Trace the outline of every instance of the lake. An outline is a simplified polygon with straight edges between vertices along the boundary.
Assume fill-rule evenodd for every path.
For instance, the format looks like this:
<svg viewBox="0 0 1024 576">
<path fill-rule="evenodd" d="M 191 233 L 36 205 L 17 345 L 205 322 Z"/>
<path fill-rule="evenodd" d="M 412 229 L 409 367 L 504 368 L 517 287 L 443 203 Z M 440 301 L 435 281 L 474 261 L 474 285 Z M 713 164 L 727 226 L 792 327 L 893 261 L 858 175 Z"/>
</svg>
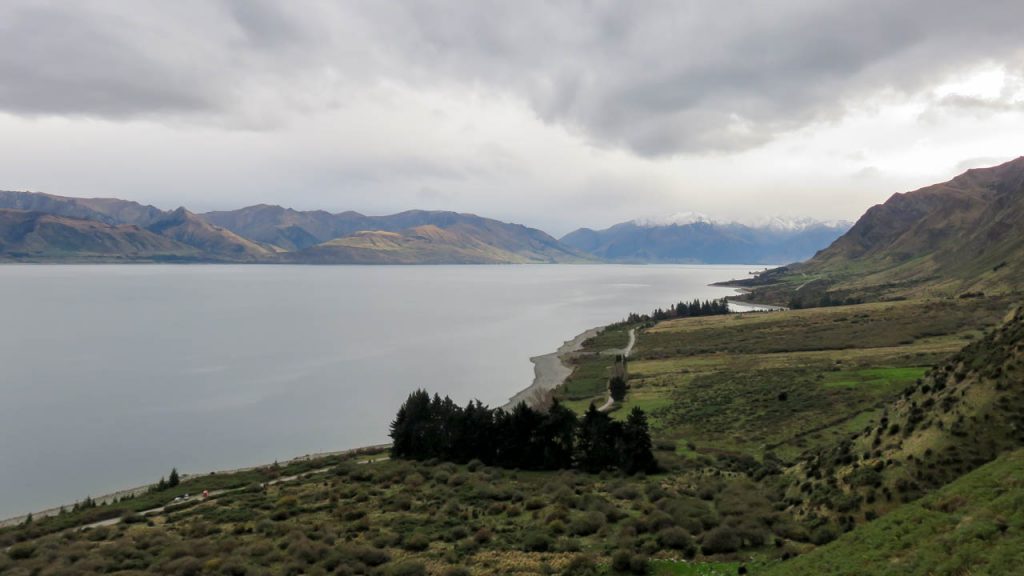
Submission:
<svg viewBox="0 0 1024 576">
<path fill-rule="evenodd" d="M 0 265 L 0 519 L 154 481 L 171 471 L 198 472 L 262 464 L 306 454 L 387 442 L 388 422 L 410 391 L 422 387 L 464 403 L 474 397 L 494 407 L 532 383 L 532 356 L 548 353 L 583 330 L 684 299 L 722 297 L 734 291 L 708 286 L 711 282 L 747 276 L 748 266 L 640 266 L 594 265 L 312 267 L 308 266 L 122 265 Z"/>
</svg>

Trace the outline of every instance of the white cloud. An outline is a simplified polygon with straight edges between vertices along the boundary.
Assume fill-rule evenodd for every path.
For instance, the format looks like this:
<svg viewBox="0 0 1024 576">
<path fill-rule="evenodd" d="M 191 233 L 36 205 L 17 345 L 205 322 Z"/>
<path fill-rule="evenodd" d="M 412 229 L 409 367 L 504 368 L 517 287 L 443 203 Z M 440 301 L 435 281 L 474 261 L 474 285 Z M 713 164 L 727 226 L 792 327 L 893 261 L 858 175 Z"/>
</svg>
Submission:
<svg viewBox="0 0 1024 576">
<path fill-rule="evenodd" d="M 996 2 L 979 11 L 968 3 L 945 0 L 937 3 L 785 2 L 767 8 L 757 2 L 723 9 L 706 3 L 465 3 L 443 2 L 334 3 L 192 2 L 124 4 L 99 0 L 87 3 L 9 2 L 0 7 L 0 188 L 41 190 L 59 194 L 119 196 L 167 207 L 185 204 L 196 210 L 231 208 L 258 202 L 381 214 L 415 207 L 470 211 L 541 227 L 557 234 L 578 226 L 602 227 L 624 220 L 693 211 L 724 220 L 748 220 L 766 212 L 850 220 L 891 194 L 950 177 L 965 164 L 1019 156 L 1024 125 L 1024 45 L 1016 28 L 1024 9 L 1017 2 Z"/>
</svg>

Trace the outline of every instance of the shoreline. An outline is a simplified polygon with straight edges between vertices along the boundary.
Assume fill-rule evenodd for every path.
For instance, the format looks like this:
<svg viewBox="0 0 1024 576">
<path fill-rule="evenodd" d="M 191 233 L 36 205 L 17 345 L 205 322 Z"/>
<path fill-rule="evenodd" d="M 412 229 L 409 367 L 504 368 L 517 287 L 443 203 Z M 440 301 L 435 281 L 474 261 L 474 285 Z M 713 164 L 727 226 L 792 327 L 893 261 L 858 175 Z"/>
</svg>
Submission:
<svg viewBox="0 0 1024 576">
<path fill-rule="evenodd" d="M 561 385 L 572 372 L 572 368 L 566 364 L 564 357 L 580 350 L 584 341 L 595 336 L 606 327 L 602 326 L 589 329 L 566 341 L 554 352 L 529 358 L 534 365 L 534 379 L 531 385 L 512 396 L 502 409 L 508 411 L 520 402 L 524 402 L 534 408 L 537 400 L 545 394 Z"/>
</svg>

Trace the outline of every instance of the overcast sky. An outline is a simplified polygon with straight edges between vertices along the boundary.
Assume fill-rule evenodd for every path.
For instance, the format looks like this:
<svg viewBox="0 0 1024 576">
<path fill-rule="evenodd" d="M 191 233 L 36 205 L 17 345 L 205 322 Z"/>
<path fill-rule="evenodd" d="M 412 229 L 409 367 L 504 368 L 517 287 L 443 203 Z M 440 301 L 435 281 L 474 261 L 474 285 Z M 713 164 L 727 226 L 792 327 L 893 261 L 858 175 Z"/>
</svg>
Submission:
<svg viewBox="0 0 1024 576">
<path fill-rule="evenodd" d="M 415 208 L 467 211 L 535 226 L 558 235 L 580 226 L 602 227 L 621 221 L 695 210 L 725 220 L 781 214 L 852 220 L 890 195 L 946 179 L 970 167 L 995 164 L 1024 154 L 1024 2 L 1017 0 L 635 2 L 255 1 L 1 1 L 0 6 L 0 189 L 41 191 L 70 196 L 115 196 L 168 208 L 227 209 L 263 202 L 303 209 L 356 210 L 375 215 Z"/>
</svg>

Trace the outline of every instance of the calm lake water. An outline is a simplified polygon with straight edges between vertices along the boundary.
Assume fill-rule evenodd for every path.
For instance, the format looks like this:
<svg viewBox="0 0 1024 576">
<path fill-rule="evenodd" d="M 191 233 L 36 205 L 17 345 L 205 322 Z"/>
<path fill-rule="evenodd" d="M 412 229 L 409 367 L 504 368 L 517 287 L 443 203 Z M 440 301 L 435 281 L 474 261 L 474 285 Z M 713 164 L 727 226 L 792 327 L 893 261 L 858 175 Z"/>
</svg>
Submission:
<svg viewBox="0 0 1024 576">
<path fill-rule="evenodd" d="M 583 330 L 683 299 L 721 297 L 733 291 L 707 286 L 714 281 L 747 276 L 748 266 L 649 266 L 581 265 L 377 267 L 247 266 L 34 266 L 6 265 L 0 269 L 0 518 L 154 481 L 174 467 L 187 473 L 255 465 L 315 452 L 337 450 L 387 441 L 387 425 L 409 392 L 419 387 L 449 395 L 461 404 L 473 398 L 498 406 L 533 380 L 532 356 L 548 353 Z"/>
</svg>

